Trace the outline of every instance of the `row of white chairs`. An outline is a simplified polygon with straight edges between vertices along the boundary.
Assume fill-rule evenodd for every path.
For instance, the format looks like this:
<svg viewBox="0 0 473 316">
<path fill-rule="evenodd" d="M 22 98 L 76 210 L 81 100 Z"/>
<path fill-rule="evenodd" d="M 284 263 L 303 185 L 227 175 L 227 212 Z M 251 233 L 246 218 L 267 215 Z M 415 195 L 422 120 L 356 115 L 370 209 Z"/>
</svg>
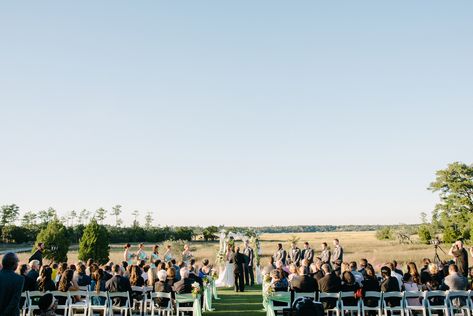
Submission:
<svg viewBox="0 0 473 316">
<path fill-rule="evenodd" d="M 171 293 L 156 292 L 152 292 L 152 288 L 144 287 L 132 287 L 133 292 L 142 292 L 143 296 L 141 300 L 131 299 L 128 292 L 108 292 L 104 291 L 100 292 L 83 290 L 65 292 L 59 291 L 39 292 L 41 291 L 27 291 L 22 293 L 22 305 L 21 312 L 22 316 L 32 316 L 39 310 L 38 301 L 40 297 L 47 293 L 51 293 L 57 299 L 61 299 L 62 304 L 57 305 L 56 314 L 62 316 L 92 316 L 100 312 L 99 315 L 108 316 L 112 316 L 118 313 L 122 316 L 133 316 L 133 310 L 139 311 L 139 315 L 150 315 L 169 316 L 173 315 L 174 309 L 173 309 Z M 167 306 L 163 307 L 158 306 L 155 302 L 157 298 L 169 299 Z M 177 316 L 180 310 L 187 310 L 181 307 L 179 301 L 176 301 L 176 306 Z M 114 300 L 121 300 L 120 306 L 114 304 Z M 57 313 L 61 310 L 61 314 Z"/>
<path fill-rule="evenodd" d="M 324 293 L 325 292 L 294 293 L 294 300 L 300 297 L 307 297 L 319 302 L 332 300 L 337 302 L 334 307 L 325 309 L 326 315 L 335 314 L 338 316 L 349 313 L 351 315 L 355 314 L 365 316 L 368 312 L 375 313 L 379 316 L 385 316 L 398 314 L 401 316 L 412 316 L 416 313 L 426 316 L 443 313 L 444 316 L 454 316 L 460 314 L 464 316 L 473 316 L 473 291 L 415 291 L 393 292 L 385 292 L 367 291 L 363 298 L 355 300 L 356 305 L 346 305 L 345 302 L 356 297 L 354 292 Z M 273 307 L 276 312 L 290 307 L 290 303 L 287 303 L 287 299 L 282 299 L 278 302 L 284 302 Z M 270 300 L 278 301 L 278 296 L 282 297 L 289 294 L 286 292 L 274 292 Z M 400 301 L 394 306 L 390 306 L 389 302 L 393 300 Z M 364 303 L 368 301 L 375 302 L 374 306 L 368 306 Z"/>
</svg>

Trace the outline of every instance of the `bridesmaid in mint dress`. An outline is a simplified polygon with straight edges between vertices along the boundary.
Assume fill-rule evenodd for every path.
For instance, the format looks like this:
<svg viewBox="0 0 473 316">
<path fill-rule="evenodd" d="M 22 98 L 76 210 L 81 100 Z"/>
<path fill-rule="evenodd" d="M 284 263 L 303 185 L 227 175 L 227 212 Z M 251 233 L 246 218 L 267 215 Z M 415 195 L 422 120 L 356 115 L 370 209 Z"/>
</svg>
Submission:
<svg viewBox="0 0 473 316">
<path fill-rule="evenodd" d="M 171 249 L 171 245 L 167 245 L 166 248 L 167 248 L 165 253 L 164 256 L 164 260 L 166 263 L 171 261 L 173 259 L 173 255 Z"/>
<path fill-rule="evenodd" d="M 144 244 L 142 243 L 139 244 L 139 249 L 137 253 L 136 252 L 136 256 L 138 263 L 138 264 L 142 261 L 147 261 L 148 258 L 144 250 Z"/>
<path fill-rule="evenodd" d="M 160 259 L 159 256 L 159 247 L 158 245 L 154 245 L 153 248 L 152 255 L 151 253 L 150 260 L 151 261 L 150 266 L 152 268 L 156 268 L 155 262 Z"/>
<path fill-rule="evenodd" d="M 132 246 L 128 243 L 127 243 L 124 248 L 124 261 L 126 261 L 128 265 L 131 265 L 132 263 L 132 259 L 134 255 L 130 252 L 130 247 Z"/>
</svg>

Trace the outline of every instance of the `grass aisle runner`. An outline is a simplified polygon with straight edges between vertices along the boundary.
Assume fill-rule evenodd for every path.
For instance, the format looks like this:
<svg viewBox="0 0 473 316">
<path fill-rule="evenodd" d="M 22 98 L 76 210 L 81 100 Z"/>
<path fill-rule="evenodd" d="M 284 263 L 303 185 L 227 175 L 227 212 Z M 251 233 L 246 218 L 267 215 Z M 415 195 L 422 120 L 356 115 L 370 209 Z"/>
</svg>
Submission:
<svg viewBox="0 0 473 316">
<path fill-rule="evenodd" d="M 203 313 L 204 316 L 236 315 L 255 316 L 261 316 L 267 314 L 263 311 L 261 285 L 256 285 L 251 288 L 247 287 L 243 293 L 235 293 L 232 287 L 231 289 L 225 288 L 218 288 L 218 294 L 221 300 L 214 300 L 212 304 L 216 311 Z"/>
</svg>

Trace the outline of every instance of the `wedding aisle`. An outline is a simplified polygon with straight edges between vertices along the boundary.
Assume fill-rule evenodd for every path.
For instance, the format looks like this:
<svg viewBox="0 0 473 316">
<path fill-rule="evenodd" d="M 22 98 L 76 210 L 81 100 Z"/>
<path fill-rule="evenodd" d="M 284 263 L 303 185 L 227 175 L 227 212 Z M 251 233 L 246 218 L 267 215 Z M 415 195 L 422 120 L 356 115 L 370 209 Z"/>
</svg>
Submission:
<svg viewBox="0 0 473 316">
<path fill-rule="evenodd" d="M 266 314 L 263 310 L 262 302 L 261 287 L 259 284 L 251 288 L 245 288 L 245 292 L 239 293 L 234 292 L 233 288 L 218 288 L 218 294 L 221 299 L 213 301 L 213 306 L 216 311 L 203 313 L 204 316 L 244 315 L 247 316 L 261 316 Z"/>
</svg>

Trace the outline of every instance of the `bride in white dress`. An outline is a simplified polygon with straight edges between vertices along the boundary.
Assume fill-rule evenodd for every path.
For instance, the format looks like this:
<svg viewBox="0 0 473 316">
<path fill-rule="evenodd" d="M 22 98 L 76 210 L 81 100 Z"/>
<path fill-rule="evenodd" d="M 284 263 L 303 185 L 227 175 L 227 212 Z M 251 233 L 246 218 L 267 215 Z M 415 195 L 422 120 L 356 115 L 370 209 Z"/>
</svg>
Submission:
<svg viewBox="0 0 473 316">
<path fill-rule="evenodd" d="M 234 272 L 234 252 L 232 248 L 233 247 L 228 247 L 226 254 L 226 258 L 224 271 L 220 274 L 219 278 L 215 281 L 215 285 L 218 287 L 232 287 L 235 285 Z"/>
</svg>

